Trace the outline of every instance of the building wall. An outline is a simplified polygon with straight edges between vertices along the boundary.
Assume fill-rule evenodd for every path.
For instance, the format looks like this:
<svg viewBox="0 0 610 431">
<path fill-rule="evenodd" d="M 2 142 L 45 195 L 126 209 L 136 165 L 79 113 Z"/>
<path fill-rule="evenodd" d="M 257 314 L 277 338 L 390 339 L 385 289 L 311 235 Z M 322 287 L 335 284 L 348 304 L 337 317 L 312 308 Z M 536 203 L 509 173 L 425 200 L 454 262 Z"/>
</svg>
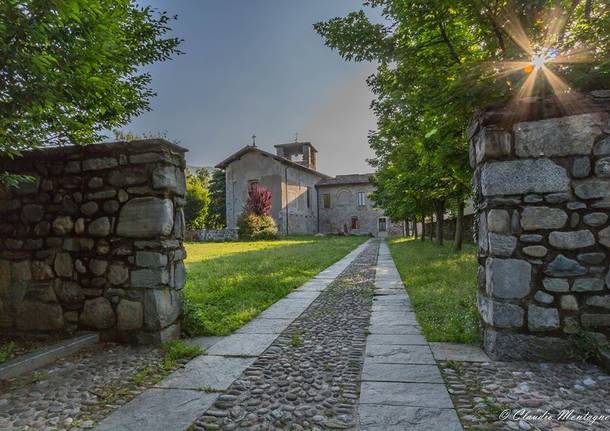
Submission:
<svg viewBox="0 0 610 431">
<path fill-rule="evenodd" d="M 379 227 L 379 217 L 385 217 L 383 210 L 375 207 L 368 195 L 374 191 L 374 186 L 370 184 L 355 184 L 351 185 L 324 186 L 318 187 L 319 223 L 319 233 L 332 234 L 344 232 L 351 234 L 371 234 L 375 236 L 380 236 Z M 391 223 L 387 217 L 387 236 L 403 235 L 403 223 Z M 358 206 L 358 192 L 365 192 L 365 206 Z M 324 194 L 330 194 L 331 200 L 330 208 L 324 208 Z M 352 229 L 352 217 L 358 217 L 359 229 Z"/>
<path fill-rule="evenodd" d="M 277 224 L 280 234 L 313 234 L 317 232 L 316 216 L 317 212 L 317 202 L 315 196 L 315 184 L 320 180 L 321 176 L 285 164 L 256 152 L 250 152 L 226 166 L 226 197 L 227 227 L 234 230 L 237 226 L 237 220 L 243 209 L 247 200 L 248 186 L 250 181 L 259 181 L 261 186 L 271 189 L 272 195 L 272 216 Z M 309 187 L 310 193 L 309 207 L 307 203 L 307 191 Z"/>
<path fill-rule="evenodd" d="M 183 239 L 185 182 L 184 173 L 184 149 L 163 140 L 147 140 L 125 143 L 92 145 L 85 147 L 55 148 L 27 153 L 15 160 L 0 159 L 0 171 L 31 175 L 35 180 L 15 188 L 0 189 L 0 331 L 69 333 L 79 330 L 98 330 L 103 338 L 145 343 L 160 342 L 180 335 L 181 292 L 185 279 Z"/>
</svg>

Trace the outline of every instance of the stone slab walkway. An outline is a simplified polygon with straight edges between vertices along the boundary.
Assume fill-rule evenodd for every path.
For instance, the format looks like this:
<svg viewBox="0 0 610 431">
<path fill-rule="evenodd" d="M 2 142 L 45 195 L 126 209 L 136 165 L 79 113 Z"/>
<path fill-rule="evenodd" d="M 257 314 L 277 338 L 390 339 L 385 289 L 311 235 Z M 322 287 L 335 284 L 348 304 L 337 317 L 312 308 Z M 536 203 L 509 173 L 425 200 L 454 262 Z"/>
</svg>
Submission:
<svg viewBox="0 0 610 431">
<path fill-rule="evenodd" d="M 259 316 L 232 335 L 211 340 L 207 337 L 193 341 L 207 348 L 208 355 L 199 357 L 190 362 L 183 368 L 169 376 L 153 388 L 143 393 L 116 411 L 101 422 L 96 429 L 100 431 L 141 431 L 184 431 L 204 412 L 210 408 L 245 370 L 252 365 L 261 354 L 268 349 L 281 333 L 315 301 L 318 297 L 373 241 L 367 241 L 340 260 L 270 307 Z"/>
<path fill-rule="evenodd" d="M 359 402 L 359 413 L 360 427 L 362 431 L 382 430 L 386 431 L 431 430 L 456 431 L 463 430 L 429 345 L 421 334 L 407 294 L 386 243 L 380 245 L 375 281 L 375 292 L 369 329 L 370 334 L 367 338 L 366 349 Z"/>
</svg>

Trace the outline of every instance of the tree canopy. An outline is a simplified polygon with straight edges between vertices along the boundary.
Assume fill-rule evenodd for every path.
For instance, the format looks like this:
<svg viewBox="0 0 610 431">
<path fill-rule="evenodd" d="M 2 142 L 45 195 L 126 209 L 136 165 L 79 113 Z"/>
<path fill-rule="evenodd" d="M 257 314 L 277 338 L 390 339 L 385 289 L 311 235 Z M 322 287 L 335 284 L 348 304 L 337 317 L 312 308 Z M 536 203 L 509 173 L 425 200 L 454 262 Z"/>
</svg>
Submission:
<svg viewBox="0 0 610 431">
<path fill-rule="evenodd" d="M 176 18 L 149 7 L 140 7 L 132 0 L 3 0 L 0 4 L 0 156 L 16 157 L 22 151 L 49 145 L 76 144 L 84 145 L 101 140 L 103 132 L 126 124 L 135 116 L 149 109 L 149 102 L 154 93 L 150 87 L 151 77 L 142 67 L 152 63 L 166 60 L 178 52 L 179 39 L 168 36 L 171 21 Z"/>
<path fill-rule="evenodd" d="M 376 62 L 378 71 L 367 80 L 376 97 L 372 104 L 377 120 L 377 130 L 369 135 L 369 141 L 376 155 L 371 162 L 377 171 L 375 200 L 395 219 L 409 218 L 429 211 L 431 207 L 450 199 L 461 202 L 468 193 L 471 174 L 465 133 L 469 120 L 476 110 L 492 103 L 542 91 L 567 91 L 569 86 L 579 89 L 601 89 L 610 87 L 610 6 L 607 1 L 551 0 L 510 1 L 506 0 L 369 0 L 363 5 L 381 8 L 383 21 L 372 22 L 363 10 L 316 24 L 314 28 L 324 39 L 326 44 L 347 60 Z M 547 62 L 539 73 L 531 64 L 534 55 L 541 55 Z"/>
</svg>

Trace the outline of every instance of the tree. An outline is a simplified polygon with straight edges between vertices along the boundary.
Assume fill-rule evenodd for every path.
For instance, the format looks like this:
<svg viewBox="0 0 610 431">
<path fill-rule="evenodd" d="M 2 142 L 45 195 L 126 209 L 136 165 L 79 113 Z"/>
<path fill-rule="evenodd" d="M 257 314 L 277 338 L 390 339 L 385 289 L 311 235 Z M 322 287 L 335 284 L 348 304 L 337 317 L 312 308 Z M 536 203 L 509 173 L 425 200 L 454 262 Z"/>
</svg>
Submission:
<svg viewBox="0 0 610 431">
<path fill-rule="evenodd" d="M 370 134 L 369 141 L 377 157 L 371 161 L 377 172 L 375 200 L 393 216 L 425 216 L 434 207 L 439 211 L 446 206 L 461 206 L 469 193 L 470 169 L 467 158 L 468 151 L 465 133 L 469 120 L 477 109 L 521 95 L 530 77 L 536 79 L 536 85 L 531 86 L 534 94 L 553 90 L 545 73 L 533 73 L 532 55 L 555 56 L 550 67 L 577 89 L 601 89 L 610 87 L 610 6 L 606 1 L 554 0 L 512 1 L 504 0 L 369 0 L 364 5 L 382 8 L 383 23 L 370 22 L 363 10 L 313 26 L 327 44 L 346 60 L 378 62 L 377 72 L 367 80 L 376 97 L 372 104 L 377 120 L 377 131 Z M 440 229 L 443 217 L 437 217 Z M 461 246 L 461 237 L 455 243 Z"/>
<path fill-rule="evenodd" d="M 184 208 L 185 220 L 187 228 L 196 230 L 204 228 L 210 202 L 210 196 L 204 180 L 198 175 L 187 175 L 186 180 L 186 203 Z"/>
<path fill-rule="evenodd" d="M 216 168 L 212 173 L 209 185 L 210 199 L 210 204 L 206 221 L 206 227 L 210 229 L 223 229 L 226 225 L 226 188 L 225 171 Z"/>
<path fill-rule="evenodd" d="M 155 94 L 150 87 L 151 77 L 142 67 L 168 58 L 178 53 L 179 38 L 166 36 L 170 31 L 169 23 L 175 18 L 149 7 L 138 7 L 134 0 L 3 0 L 0 4 L 0 157 L 18 157 L 22 151 L 50 145 L 89 144 L 104 138 L 101 132 L 125 125 L 134 117 L 150 108 L 149 101 Z"/>
<path fill-rule="evenodd" d="M 248 197 L 242 213 L 238 219 L 237 223 L 240 237 L 256 240 L 274 239 L 278 237 L 278 230 L 274 220 L 271 216 L 272 195 L 271 190 L 256 184 L 248 190 Z"/>
</svg>

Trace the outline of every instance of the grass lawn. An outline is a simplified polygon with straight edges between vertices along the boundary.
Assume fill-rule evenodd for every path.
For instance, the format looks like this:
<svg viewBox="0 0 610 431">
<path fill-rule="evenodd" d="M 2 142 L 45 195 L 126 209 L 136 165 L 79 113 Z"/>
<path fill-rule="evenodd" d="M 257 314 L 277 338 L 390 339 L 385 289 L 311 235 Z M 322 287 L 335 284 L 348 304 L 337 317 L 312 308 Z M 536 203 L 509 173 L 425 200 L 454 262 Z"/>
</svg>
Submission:
<svg viewBox="0 0 610 431">
<path fill-rule="evenodd" d="M 184 293 L 186 298 L 185 329 L 192 335 L 227 335 L 242 326 L 278 300 L 325 268 L 337 261 L 367 239 L 366 237 L 290 237 L 275 241 L 211 243 L 186 243 L 187 253 L 186 266 L 188 275 Z"/>
<path fill-rule="evenodd" d="M 428 341 L 449 342 L 476 344 L 480 342 L 479 319 L 476 304 L 476 296 L 477 285 L 476 280 L 477 266 L 475 245 L 465 244 L 463 252 L 453 252 L 451 243 L 439 247 L 428 241 L 422 243 L 420 240 L 406 239 L 390 240 L 390 250 L 410 296 L 417 318 Z"/>
</svg>

